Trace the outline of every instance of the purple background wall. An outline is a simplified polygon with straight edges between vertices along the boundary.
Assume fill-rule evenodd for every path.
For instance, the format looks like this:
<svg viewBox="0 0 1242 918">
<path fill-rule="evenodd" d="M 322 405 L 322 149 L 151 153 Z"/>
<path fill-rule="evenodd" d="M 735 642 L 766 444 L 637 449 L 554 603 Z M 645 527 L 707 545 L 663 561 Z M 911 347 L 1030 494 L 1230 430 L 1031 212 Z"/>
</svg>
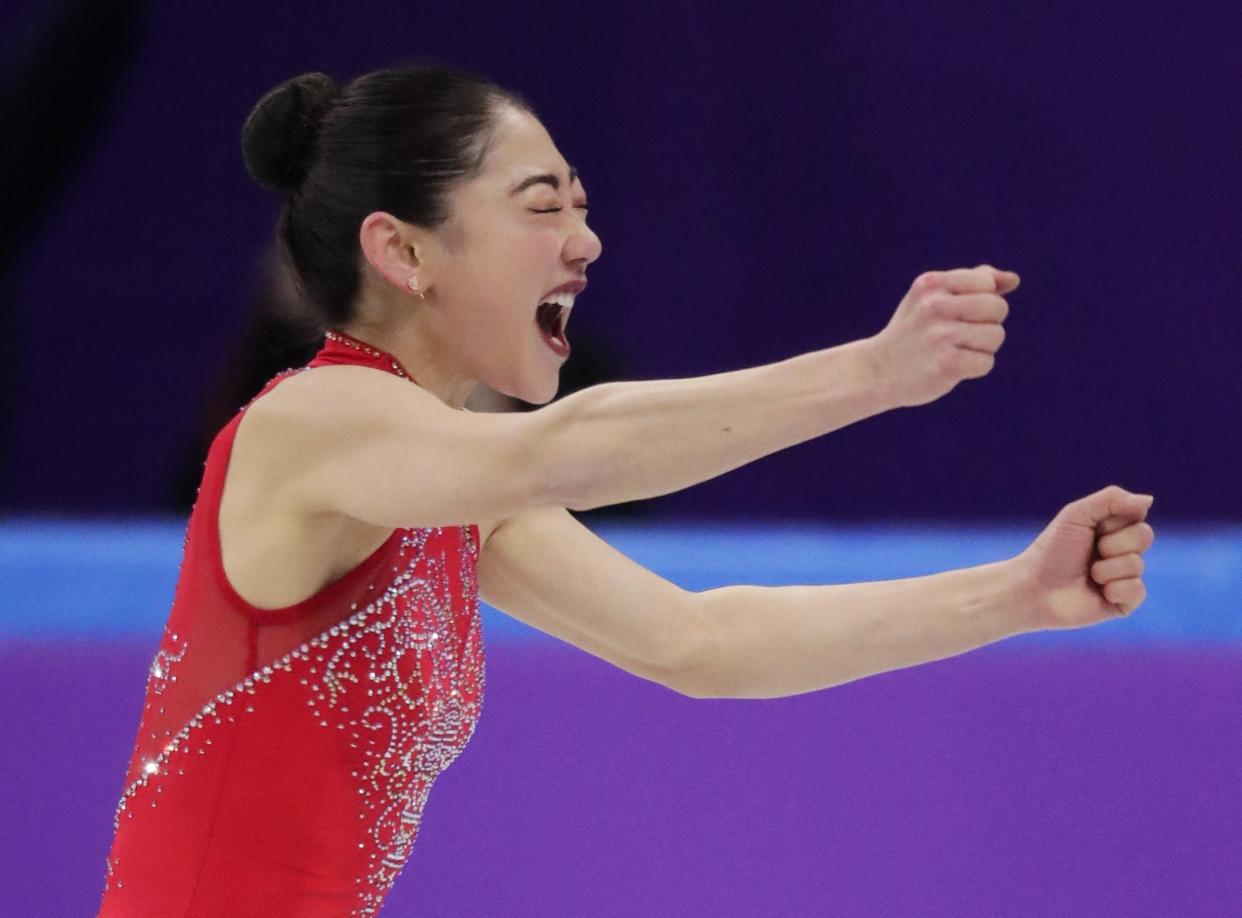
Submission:
<svg viewBox="0 0 1242 918">
<path fill-rule="evenodd" d="M 605 251 L 575 318 L 575 347 L 610 353 L 621 378 L 681 377 L 751 365 L 871 334 L 883 327 L 914 275 L 926 269 L 991 261 L 1023 273 L 996 371 L 928 407 L 882 416 L 650 505 L 655 514 L 829 517 L 1047 517 L 1065 502 L 1112 481 L 1157 494 L 1164 517 L 1238 519 L 1242 514 L 1234 417 L 1238 396 L 1242 111 L 1235 102 L 1242 84 L 1242 14 L 1236 4 L 982 3 L 887 4 L 851 0 L 830 4 L 521 4 L 467 13 L 452 4 L 335 4 L 322 7 L 233 2 L 153 5 L 137 22 L 136 48 L 96 142 L 25 240 L 19 270 L 5 291 L 14 314 L 5 355 L 17 410 L 0 510 L 141 512 L 162 509 L 203 403 L 247 317 L 278 202 L 243 173 L 237 135 L 248 108 L 271 84 L 311 68 L 346 77 L 422 52 L 477 70 L 528 95 L 586 182 Z M 0 16 L 5 47 L 20 46 L 40 5 L 21 2 Z"/>
</svg>

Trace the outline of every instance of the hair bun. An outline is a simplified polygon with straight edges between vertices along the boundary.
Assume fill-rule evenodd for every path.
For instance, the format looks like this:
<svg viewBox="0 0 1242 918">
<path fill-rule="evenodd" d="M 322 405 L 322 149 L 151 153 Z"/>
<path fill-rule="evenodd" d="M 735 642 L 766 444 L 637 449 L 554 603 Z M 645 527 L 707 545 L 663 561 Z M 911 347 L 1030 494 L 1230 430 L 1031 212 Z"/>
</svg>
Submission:
<svg viewBox="0 0 1242 918">
<path fill-rule="evenodd" d="M 246 168 L 254 179 L 265 186 L 281 192 L 291 192 L 299 187 L 309 166 L 325 114 L 341 90 L 329 75 L 319 72 L 312 72 L 290 79 L 267 92 L 257 103 L 247 118 L 242 130 L 241 141 Z"/>
</svg>

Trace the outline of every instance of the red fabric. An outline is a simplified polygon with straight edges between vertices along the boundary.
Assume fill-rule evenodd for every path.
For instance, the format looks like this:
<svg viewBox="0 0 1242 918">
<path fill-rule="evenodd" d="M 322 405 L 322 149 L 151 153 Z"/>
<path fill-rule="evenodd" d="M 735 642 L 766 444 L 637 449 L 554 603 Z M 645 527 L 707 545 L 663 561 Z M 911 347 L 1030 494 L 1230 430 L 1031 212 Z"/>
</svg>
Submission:
<svg viewBox="0 0 1242 918">
<path fill-rule="evenodd" d="M 477 595 L 478 528 L 474 525 L 397 530 L 355 569 L 302 603 L 269 611 L 252 606 L 236 593 L 222 570 L 217 523 L 220 496 L 233 441 L 247 405 L 218 433 L 210 448 L 196 504 L 191 514 L 171 613 L 149 672 L 139 729 L 114 822 L 115 834 L 107 863 L 100 916 L 212 916 L 374 916 L 409 855 L 432 782 L 467 745 L 481 712 L 484 664 Z M 359 364 L 409 378 L 394 357 L 332 331 L 309 366 L 284 372 L 267 384 L 256 400 L 292 374 L 325 364 Z"/>
</svg>

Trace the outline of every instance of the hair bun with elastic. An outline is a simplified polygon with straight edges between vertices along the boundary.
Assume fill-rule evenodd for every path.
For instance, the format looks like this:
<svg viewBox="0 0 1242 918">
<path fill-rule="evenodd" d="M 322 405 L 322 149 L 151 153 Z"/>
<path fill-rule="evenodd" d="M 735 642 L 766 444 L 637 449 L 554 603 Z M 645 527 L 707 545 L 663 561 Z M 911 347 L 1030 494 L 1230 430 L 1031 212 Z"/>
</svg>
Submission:
<svg viewBox="0 0 1242 918">
<path fill-rule="evenodd" d="M 242 130 L 241 140 L 246 169 L 256 181 L 274 190 L 289 193 L 299 188 L 312 160 L 318 135 L 325 115 L 341 90 L 328 74 L 315 72 L 300 75 L 281 84 L 266 93 L 257 103 L 247 118 Z"/>
</svg>

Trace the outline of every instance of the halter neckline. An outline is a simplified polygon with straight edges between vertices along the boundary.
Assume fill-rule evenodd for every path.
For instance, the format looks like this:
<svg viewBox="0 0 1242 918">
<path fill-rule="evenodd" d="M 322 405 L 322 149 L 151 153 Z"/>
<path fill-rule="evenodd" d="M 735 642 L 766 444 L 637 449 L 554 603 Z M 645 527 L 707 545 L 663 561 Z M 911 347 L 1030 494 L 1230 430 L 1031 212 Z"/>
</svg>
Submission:
<svg viewBox="0 0 1242 918">
<path fill-rule="evenodd" d="M 397 358 L 390 353 L 338 329 L 330 328 L 325 331 L 325 340 L 362 353 L 382 363 L 386 361 L 390 370 L 397 375 L 417 383 L 413 376 L 405 369 Z"/>
</svg>

